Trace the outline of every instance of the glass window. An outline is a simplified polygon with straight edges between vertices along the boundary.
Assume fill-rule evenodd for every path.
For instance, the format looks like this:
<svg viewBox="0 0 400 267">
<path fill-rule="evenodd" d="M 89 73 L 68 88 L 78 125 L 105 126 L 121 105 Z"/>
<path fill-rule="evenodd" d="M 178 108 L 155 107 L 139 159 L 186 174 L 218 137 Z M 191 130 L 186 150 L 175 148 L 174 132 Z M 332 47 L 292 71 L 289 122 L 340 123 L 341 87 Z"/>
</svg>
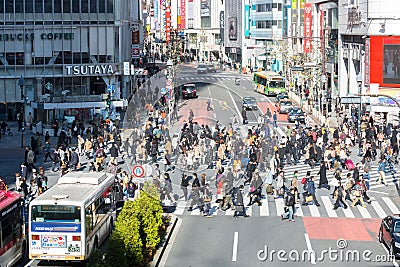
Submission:
<svg viewBox="0 0 400 267">
<path fill-rule="evenodd" d="M 0 13 L 3 13 L 4 11 L 4 0 L 0 0 Z"/>
<path fill-rule="evenodd" d="M 105 7 L 106 9 L 105 4 L 105 0 L 99 0 L 99 13 L 104 13 L 106 12 Z"/>
<path fill-rule="evenodd" d="M 33 0 L 25 0 L 25 13 L 33 13 Z"/>
<path fill-rule="evenodd" d="M 81 215 L 80 213 L 81 209 L 79 206 L 59 205 L 36 205 L 31 208 L 32 221 L 39 222 L 49 222 L 53 221 L 64 222 L 81 222 Z"/>
<path fill-rule="evenodd" d="M 282 11 L 282 4 L 280 3 L 278 3 L 278 11 Z"/>
<path fill-rule="evenodd" d="M 70 0 L 63 0 L 63 13 L 70 13 L 71 11 Z"/>
<path fill-rule="evenodd" d="M 13 0 L 7 0 L 5 4 L 5 13 L 14 13 L 14 5 Z"/>
<path fill-rule="evenodd" d="M 42 0 L 35 0 L 35 13 L 42 13 L 43 11 L 43 4 Z"/>
<path fill-rule="evenodd" d="M 277 24 L 277 20 L 273 20 L 272 23 L 272 25 L 276 26 Z"/>
<path fill-rule="evenodd" d="M 81 0 L 72 0 L 72 12 L 75 13 L 79 13 L 80 11 L 79 5 L 80 1 Z"/>
<path fill-rule="evenodd" d="M 15 12 L 18 13 L 23 13 L 23 9 L 24 5 L 23 0 L 15 0 Z"/>
<path fill-rule="evenodd" d="M 113 13 L 113 0 L 107 0 L 107 13 Z"/>
<path fill-rule="evenodd" d="M 90 12 L 93 13 L 97 13 L 97 0 L 90 0 Z"/>
<path fill-rule="evenodd" d="M 88 13 L 88 0 L 81 0 L 81 13 Z"/>
<path fill-rule="evenodd" d="M 57 0 L 55 0 L 54 3 L 54 13 L 61 13 L 61 1 Z"/>
<path fill-rule="evenodd" d="M 277 3 L 273 3 L 272 6 L 272 8 L 277 8 Z"/>
<path fill-rule="evenodd" d="M 52 13 L 52 2 L 51 0 L 47 0 L 45 1 L 44 2 L 44 12 L 47 13 Z M 58 0 L 54 0 L 56 1 Z"/>
</svg>

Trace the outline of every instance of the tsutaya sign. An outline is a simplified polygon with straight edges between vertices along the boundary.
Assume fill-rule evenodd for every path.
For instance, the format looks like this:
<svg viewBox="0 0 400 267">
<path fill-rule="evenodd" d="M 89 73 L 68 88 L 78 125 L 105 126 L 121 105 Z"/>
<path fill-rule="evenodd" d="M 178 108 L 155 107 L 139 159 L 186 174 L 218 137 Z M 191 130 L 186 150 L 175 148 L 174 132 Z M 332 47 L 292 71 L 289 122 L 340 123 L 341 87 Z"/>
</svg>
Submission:
<svg viewBox="0 0 400 267">
<path fill-rule="evenodd" d="M 105 64 L 87 65 L 83 64 L 81 65 L 66 65 L 64 69 L 64 75 L 69 76 L 84 76 L 101 75 L 99 76 L 106 75 L 111 75 L 115 73 L 116 71 L 116 64 Z"/>
</svg>

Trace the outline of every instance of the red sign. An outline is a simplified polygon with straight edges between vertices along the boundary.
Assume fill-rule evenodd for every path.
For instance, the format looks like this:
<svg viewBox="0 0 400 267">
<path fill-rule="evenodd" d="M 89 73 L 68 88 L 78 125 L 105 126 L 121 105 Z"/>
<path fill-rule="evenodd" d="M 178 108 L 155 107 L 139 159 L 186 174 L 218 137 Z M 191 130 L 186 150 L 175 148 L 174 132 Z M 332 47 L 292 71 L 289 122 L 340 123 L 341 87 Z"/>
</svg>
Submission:
<svg viewBox="0 0 400 267">
<path fill-rule="evenodd" d="M 166 14 L 165 12 L 166 20 L 166 42 L 168 45 L 171 39 L 171 10 L 170 6 L 167 6 L 166 9 Z"/>
<path fill-rule="evenodd" d="M 326 45 L 322 43 L 325 41 L 324 34 L 325 36 L 324 27 L 324 20 L 325 14 L 323 10 L 320 10 L 320 43 L 321 51 L 324 47 Z"/>
<path fill-rule="evenodd" d="M 311 53 L 312 51 L 312 4 L 310 3 L 305 3 L 304 12 L 304 53 Z"/>
<path fill-rule="evenodd" d="M 139 45 L 134 45 L 133 43 L 131 52 L 132 58 L 139 58 L 140 56 L 140 49 Z"/>
<path fill-rule="evenodd" d="M 144 176 L 145 172 L 145 171 L 143 167 L 139 165 L 135 165 L 132 170 L 132 174 L 137 178 L 140 178 Z"/>
<path fill-rule="evenodd" d="M 181 0 L 180 3 L 180 29 L 185 29 L 186 25 L 185 26 L 186 12 L 186 5 L 185 7 L 186 0 Z"/>
</svg>

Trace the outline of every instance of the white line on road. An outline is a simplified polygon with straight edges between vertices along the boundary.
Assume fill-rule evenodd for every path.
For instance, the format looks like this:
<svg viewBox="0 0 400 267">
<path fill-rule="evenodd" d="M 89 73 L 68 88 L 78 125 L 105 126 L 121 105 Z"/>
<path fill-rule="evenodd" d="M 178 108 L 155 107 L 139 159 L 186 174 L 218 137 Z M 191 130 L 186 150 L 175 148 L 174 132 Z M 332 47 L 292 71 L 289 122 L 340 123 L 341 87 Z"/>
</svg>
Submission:
<svg viewBox="0 0 400 267">
<path fill-rule="evenodd" d="M 239 115 L 241 121 L 243 121 L 243 118 L 241 113 L 238 108 L 234 99 L 230 91 L 228 89 L 228 92 L 232 100 L 238 115 Z"/>
<path fill-rule="evenodd" d="M 368 193 L 373 192 L 371 193 L 376 193 L 388 195 L 388 192 L 384 192 L 372 190 L 368 190 Z"/>
<path fill-rule="evenodd" d="M 166 250 L 165 248 L 164 254 L 161 258 L 161 260 L 159 266 L 165 266 L 169 255 L 176 238 L 182 223 L 182 220 L 178 218 L 177 225 L 176 223 L 175 228 L 172 233 L 168 243 L 164 245 L 166 245 Z"/>
<path fill-rule="evenodd" d="M 235 232 L 234 235 L 233 246 L 232 261 L 235 262 L 237 261 L 237 255 L 238 239 L 238 232 Z"/>
<path fill-rule="evenodd" d="M 25 266 L 25 267 L 29 267 L 30 266 L 34 263 L 35 259 L 32 259 L 32 260 L 28 262 Z"/>
<path fill-rule="evenodd" d="M 330 200 L 329 196 L 321 196 L 321 197 L 323 204 L 324 205 L 329 217 L 338 217 L 336 213 L 333 209 L 333 206 Z"/>
<path fill-rule="evenodd" d="M 309 252 L 311 263 L 312 264 L 316 264 L 315 257 L 315 253 L 312 248 L 311 244 L 310 239 L 307 233 L 304 234 L 307 246 L 307 248 Z"/>
<path fill-rule="evenodd" d="M 389 251 L 383 243 L 380 243 L 386 252 L 388 256 L 389 254 L 390 256 L 390 252 Z M 396 261 L 396 259 L 393 259 L 392 264 L 393 262 L 393 266 L 398 267 L 399 267 L 399 265 Z"/>
<path fill-rule="evenodd" d="M 393 214 L 399 214 L 400 212 L 396 205 L 395 205 L 389 197 L 382 197 L 382 199 L 389 208 Z"/>
<path fill-rule="evenodd" d="M 371 203 L 372 207 L 373 207 L 380 218 L 385 218 L 386 216 L 386 214 L 383 209 L 379 204 L 377 201 L 372 201 Z"/>
</svg>

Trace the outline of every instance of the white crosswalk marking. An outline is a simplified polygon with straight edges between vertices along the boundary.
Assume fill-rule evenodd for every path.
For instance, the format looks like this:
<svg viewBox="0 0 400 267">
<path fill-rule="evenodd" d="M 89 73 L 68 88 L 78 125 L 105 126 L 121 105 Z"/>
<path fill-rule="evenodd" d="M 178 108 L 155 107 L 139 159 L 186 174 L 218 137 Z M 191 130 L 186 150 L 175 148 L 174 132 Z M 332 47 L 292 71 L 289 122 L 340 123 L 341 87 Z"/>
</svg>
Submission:
<svg viewBox="0 0 400 267">
<path fill-rule="evenodd" d="M 282 198 L 277 198 L 279 199 L 275 199 L 275 203 L 276 207 L 277 216 L 281 216 L 284 212 L 284 199 Z"/>
<path fill-rule="evenodd" d="M 212 215 L 214 216 L 218 215 L 218 210 L 219 212 L 218 206 L 219 208 L 218 202 L 217 204 L 215 200 L 214 199 L 211 203 L 211 205 Z"/>
<path fill-rule="evenodd" d="M 269 216 L 268 198 L 267 196 L 266 198 L 261 200 L 262 204 L 260 207 L 260 216 Z"/>
<path fill-rule="evenodd" d="M 336 213 L 333 209 L 333 206 L 329 197 L 330 196 L 321 196 L 321 197 L 323 204 L 324 205 L 329 217 L 338 217 Z"/>
<path fill-rule="evenodd" d="M 308 205 L 308 206 L 310 210 L 312 218 L 313 217 L 321 217 L 319 210 L 319 208 L 315 205 Z"/>
<path fill-rule="evenodd" d="M 200 209 L 198 208 L 196 208 L 192 210 L 191 215 L 197 216 L 200 215 Z"/>
<path fill-rule="evenodd" d="M 382 199 L 386 204 L 389 208 L 393 214 L 399 214 L 400 212 L 396 205 L 395 205 L 389 197 L 382 197 Z"/>
<path fill-rule="evenodd" d="M 342 208 L 343 211 L 347 219 L 348 218 L 355 218 L 355 216 L 351 209 L 350 205 L 347 205 L 347 209 Z"/>
<path fill-rule="evenodd" d="M 174 212 L 175 215 L 183 215 L 186 207 L 186 202 L 181 200 L 177 203 L 177 204 L 176 208 Z"/>
<path fill-rule="evenodd" d="M 302 208 L 300 204 L 296 204 L 295 207 L 295 215 L 299 217 L 303 217 L 304 216 L 303 213 Z"/>
<path fill-rule="evenodd" d="M 235 211 L 231 209 L 229 209 L 225 211 L 225 215 L 228 216 L 233 216 Z"/>
<path fill-rule="evenodd" d="M 361 214 L 363 218 L 372 218 L 369 212 L 368 212 L 367 208 L 363 208 L 362 206 L 358 205 L 357 204 L 357 208 Z"/>
<path fill-rule="evenodd" d="M 247 215 L 252 216 L 252 207 L 254 206 L 247 206 L 248 203 L 250 203 L 250 196 L 249 198 L 248 193 L 244 198 L 244 204 L 246 209 L 246 213 Z"/>
<path fill-rule="evenodd" d="M 383 209 L 377 201 L 371 201 L 371 205 L 374 209 L 380 218 L 382 218 L 386 217 L 386 214 Z"/>
</svg>

